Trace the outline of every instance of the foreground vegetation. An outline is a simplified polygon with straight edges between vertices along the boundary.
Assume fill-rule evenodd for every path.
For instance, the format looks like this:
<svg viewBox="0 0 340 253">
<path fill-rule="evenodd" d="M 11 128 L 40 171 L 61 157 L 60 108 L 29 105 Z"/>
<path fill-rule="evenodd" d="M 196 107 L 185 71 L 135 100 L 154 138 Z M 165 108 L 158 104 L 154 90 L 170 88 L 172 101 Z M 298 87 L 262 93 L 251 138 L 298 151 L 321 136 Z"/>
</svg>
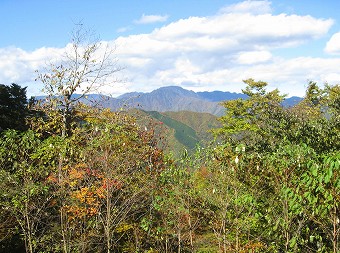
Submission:
<svg viewBox="0 0 340 253">
<path fill-rule="evenodd" d="M 146 128 L 138 126 L 134 118 L 123 112 L 118 113 L 89 107 L 79 104 L 71 110 L 72 120 L 66 127 L 60 119 L 63 110 L 47 109 L 47 104 L 34 106 L 35 110 L 26 111 L 21 106 L 22 123 L 5 121 L 9 130 L 3 130 L 0 141 L 0 186 L 1 196 L 0 245 L 3 252 L 339 252 L 339 216 L 340 190 L 339 167 L 340 160 L 339 141 L 340 90 L 338 85 L 320 88 L 314 83 L 310 83 L 303 101 L 291 108 L 280 106 L 283 98 L 277 90 L 268 92 L 265 88 L 267 84 L 249 79 L 244 93 L 250 98 L 223 102 L 228 111 L 220 120 L 223 127 L 213 130 L 217 140 L 207 148 L 197 148 L 195 155 L 189 156 L 184 152 L 180 159 L 175 159 L 169 154 L 164 154 L 159 143 L 165 141 L 154 129 L 152 123 Z M 5 87 L 20 91 L 20 87 L 13 85 Z"/>
</svg>

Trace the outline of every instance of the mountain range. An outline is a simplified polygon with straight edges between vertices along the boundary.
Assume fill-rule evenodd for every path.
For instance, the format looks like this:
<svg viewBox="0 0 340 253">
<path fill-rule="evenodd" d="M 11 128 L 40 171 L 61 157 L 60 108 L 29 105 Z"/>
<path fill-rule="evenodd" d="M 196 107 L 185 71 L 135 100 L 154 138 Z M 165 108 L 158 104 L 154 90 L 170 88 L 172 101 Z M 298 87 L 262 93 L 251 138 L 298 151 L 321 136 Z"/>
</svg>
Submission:
<svg viewBox="0 0 340 253">
<path fill-rule="evenodd" d="M 123 109 L 136 108 L 146 111 L 166 112 L 171 111 L 175 112 L 182 111 L 188 111 L 204 113 L 209 113 L 218 116 L 223 115 L 224 109 L 219 103 L 223 101 L 241 98 L 245 99 L 247 96 L 241 93 L 224 92 L 220 91 L 204 92 L 196 92 L 177 86 L 169 86 L 160 88 L 148 93 L 134 92 L 124 94 L 116 98 L 106 97 L 101 103 L 103 107 L 110 108 L 113 110 Z M 286 99 L 283 103 L 284 106 L 291 106 L 299 102 L 303 98 L 297 97 L 292 97 Z"/>
<path fill-rule="evenodd" d="M 93 104 L 99 104 L 105 108 L 109 108 L 115 111 L 120 109 L 127 110 L 133 108 L 149 111 L 166 112 L 170 111 L 174 112 L 183 111 L 187 111 L 205 113 L 209 113 L 218 116 L 223 116 L 225 108 L 219 104 L 224 101 L 242 98 L 242 99 L 246 99 L 247 95 L 240 93 L 217 91 L 207 92 L 209 91 L 200 92 L 196 92 L 177 86 L 166 86 L 147 93 L 139 92 L 134 92 L 126 93 L 115 98 L 108 96 L 96 94 L 88 94 L 86 103 Z M 291 97 L 284 100 L 282 104 L 285 106 L 293 106 L 303 99 L 300 97 Z M 45 96 L 40 96 L 35 99 L 43 99 Z M 80 96 L 76 94 L 73 96 Z"/>
</svg>

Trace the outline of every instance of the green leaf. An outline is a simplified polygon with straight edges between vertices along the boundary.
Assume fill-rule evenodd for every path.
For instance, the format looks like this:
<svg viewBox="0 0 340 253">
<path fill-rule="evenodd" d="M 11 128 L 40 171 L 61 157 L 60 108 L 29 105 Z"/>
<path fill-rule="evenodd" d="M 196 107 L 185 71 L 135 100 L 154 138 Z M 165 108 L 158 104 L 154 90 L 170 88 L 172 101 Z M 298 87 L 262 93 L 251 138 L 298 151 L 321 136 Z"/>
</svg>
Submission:
<svg viewBox="0 0 340 253">
<path fill-rule="evenodd" d="M 290 245 L 289 245 L 292 249 L 296 244 L 296 237 L 293 237 L 290 241 Z"/>
<path fill-rule="evenodd" d="M 318 174 L 318 167 L 316 166 L 312 166 L 311 171 L 312 174 L 315 178 Z"/>
</svg>

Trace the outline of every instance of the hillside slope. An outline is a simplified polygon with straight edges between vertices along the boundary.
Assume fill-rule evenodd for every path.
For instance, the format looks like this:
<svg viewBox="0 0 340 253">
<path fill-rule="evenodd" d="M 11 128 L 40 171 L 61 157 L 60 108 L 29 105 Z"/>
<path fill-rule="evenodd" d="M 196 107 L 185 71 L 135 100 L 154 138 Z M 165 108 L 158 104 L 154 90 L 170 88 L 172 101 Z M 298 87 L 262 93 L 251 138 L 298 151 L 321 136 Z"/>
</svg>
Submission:
<svg viewBox="0 0 340 253">
<path fill-rule="evenodd" d="M 216 116 L 206 113 L 200 113 L 187 111 L 173 112 L 167 112 L 145 111 L 136 109 L 132 109 L 128 111 L 136 118 L 138 123 L 141 127 L 149 130 L 152 128 L 161 146 L 167 151 L 170 151 L 179 156 L 184 149 L 192 153 L 197 145 L 205 146 L 214 138 L 208 130 L 215 127 L 219 124 Z"/>
<path fill-rule="evenodd" d="M 182 111 L 178 112 L 165 112 L 161 114 L 166 115 L 171 118 L 178 121 L 183 123 L 192 128 L 196 133 L 200 141 L 203 145 L 212 140 L 214 138 L 213 137 L 210 131 L 212 129 L 219 127 L 220 125 L 217 119 L 218 117 L 214 115 L 207 113 L 202 113 L 187 111 Z"/>
</svg>

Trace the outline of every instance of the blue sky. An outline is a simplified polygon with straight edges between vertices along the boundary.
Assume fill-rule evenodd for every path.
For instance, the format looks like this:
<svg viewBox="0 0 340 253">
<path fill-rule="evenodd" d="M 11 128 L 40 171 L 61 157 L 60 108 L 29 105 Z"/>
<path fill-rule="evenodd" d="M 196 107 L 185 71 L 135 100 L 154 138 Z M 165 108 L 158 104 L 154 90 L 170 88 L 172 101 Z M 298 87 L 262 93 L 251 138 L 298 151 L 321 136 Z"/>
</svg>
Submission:
<svg viewBox="0 0 340 253">
<path fill-rule="evenodd" d="M 69 41 L 74 24 L 80 22 L 95 31 L 101 40 L 117 47 L 116 54 L 120 62 L 125 68 L 122 74 L 127 81 L 110 88 L 110 92 L 113 96 L 132 91 L 149 91 L 163 86 L 178 85 L 195 91 L 218 90 L 240 92 L 243 87 L 243 79 L 252 78 L 269 82 L 271 88 L 279 88 L 283 93 L 302 96 L 309 80 L 314 80 L 321 84 L 325 82 L 332 84 L 340 83 L 340 28 L 339 19 L 340 1 L 336 0 L 271 0 L 256 1 L 208 0 L 171 0 L 166 1 L 142 0 L 126 0 L 122 1 L 106 0 L 57 0 L 0 0 L 0 83 L 8 84 L 14 82 L 28 87 L 28 95 L 41 95 L 42 84 L 34 81 L 36 77 L 35 70 L 42 69 L 55 52 L 62 52 Z"/>
</svg>

